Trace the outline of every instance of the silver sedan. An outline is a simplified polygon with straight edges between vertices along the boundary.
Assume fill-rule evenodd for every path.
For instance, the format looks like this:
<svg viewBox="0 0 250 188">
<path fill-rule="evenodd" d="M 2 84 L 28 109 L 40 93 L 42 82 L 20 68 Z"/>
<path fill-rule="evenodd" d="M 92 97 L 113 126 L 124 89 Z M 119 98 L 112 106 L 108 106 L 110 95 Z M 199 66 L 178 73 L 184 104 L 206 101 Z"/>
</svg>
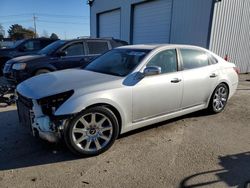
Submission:
<svg viewBox="0 0 250 188">
<path fill-rule="evenodd" d="M 215 54 L 203 48 L 185 45 L 134 45 L 116 48 L 106 53 L 93 61 L 84 69 L 74 69 L 55 72 L 34 77 L 17 86 L 18 100 L 18 109 L 20 122 L 31 129 L 34 135 L 38 135 L 42 138 L 55 143 L 63 137 L 70 150 L 77 154 L 91 156 L 99 154 L 111 147 L 118 135 L 142 127 L 200 110 L 206 109 L 213 113 L 218 113 L 223 111 L 229 98 L 235 93 L 238 83 L 238 70 L 233 63 L 227 62 Z"/>
</svg>

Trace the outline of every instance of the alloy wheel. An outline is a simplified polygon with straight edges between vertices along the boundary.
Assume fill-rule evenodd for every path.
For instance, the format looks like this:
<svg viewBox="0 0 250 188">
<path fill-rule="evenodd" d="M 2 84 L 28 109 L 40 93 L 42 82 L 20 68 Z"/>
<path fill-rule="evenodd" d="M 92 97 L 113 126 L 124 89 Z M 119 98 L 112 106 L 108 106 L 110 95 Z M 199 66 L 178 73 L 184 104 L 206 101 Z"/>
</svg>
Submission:
<svg viewBox="0 0 250 188">
<path fill-rule="evenodd" d="M 106 146 L 110 141 L 112 139 L 113 131 L 113 126 L 110 119 L 105 115 L 101 113 L 88 113 L 78 119 L 73 126 L 72 133 L 72 138 L 74 143 L 80 150 L 88 152 L 95 152 L 100 150 Z"/>
<path fill-rule="evenodd" d="M 223 110 L 223 109 L 225 106 L 227 102 L 228 94 L 228 89 L 223 85 L 221 85 L 221 86 L 217 88 L 214 94 L 213 101 L 213 106 L 214 110 L 218 112 L 222 110 Z"/>
</svg>

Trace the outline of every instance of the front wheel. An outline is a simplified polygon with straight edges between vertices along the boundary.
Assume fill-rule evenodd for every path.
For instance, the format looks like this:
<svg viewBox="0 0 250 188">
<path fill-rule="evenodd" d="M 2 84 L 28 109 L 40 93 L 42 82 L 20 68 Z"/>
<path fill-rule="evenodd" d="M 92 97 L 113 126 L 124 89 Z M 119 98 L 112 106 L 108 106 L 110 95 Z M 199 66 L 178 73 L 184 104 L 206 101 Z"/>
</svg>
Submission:
<svg viewBox="0 0 250 188">
<path fill-rule="evenodd" d="M 112 111 L 107 108 L 101 106 L 99 107 L 95 107 L 85 110 L 70 121 L 66 126 L 64 130 L 64 136 L 65 142 L 69 149 L 73 152 L 80 155 L 85 156 L 92 156 L 97 155 L 109 149 L 112 145 L 118 136 L 119 128 L 117 119 Z"/>
<path fill-rule="evenodd" d="M 222 83 L 218 85 L 214 91 L 211 97 L 208 109 L 209 109 L 210 112 L 215 113 L 220 113 L 225 107 L 226 106 L 229 94 L 229 90 L 226 84 Z"/>
<path fill-rule="evenodd" d="M 35 76 L 43 74 L 50 73 L 51 71 L 47 69 L 40 69 L 35 72 Z"/>
</svg>

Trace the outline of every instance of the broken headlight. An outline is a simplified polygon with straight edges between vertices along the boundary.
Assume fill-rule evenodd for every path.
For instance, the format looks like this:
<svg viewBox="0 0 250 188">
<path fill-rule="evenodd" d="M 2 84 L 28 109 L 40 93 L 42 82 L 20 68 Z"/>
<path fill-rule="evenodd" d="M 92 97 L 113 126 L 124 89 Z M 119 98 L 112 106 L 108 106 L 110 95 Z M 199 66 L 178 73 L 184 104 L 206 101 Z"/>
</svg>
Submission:
<svg viewBox="0 0 250 188">
<path fill-rule="evenodd" d="M 54 95 L 42 98 L 37 101 L 40 106 L 41 106 L 42 110 L 45 115 L 53 115 L 56 110 L 67 100 L 73 95 L 74 91 L 72 90 L 69 91 Z"/>
</svg>

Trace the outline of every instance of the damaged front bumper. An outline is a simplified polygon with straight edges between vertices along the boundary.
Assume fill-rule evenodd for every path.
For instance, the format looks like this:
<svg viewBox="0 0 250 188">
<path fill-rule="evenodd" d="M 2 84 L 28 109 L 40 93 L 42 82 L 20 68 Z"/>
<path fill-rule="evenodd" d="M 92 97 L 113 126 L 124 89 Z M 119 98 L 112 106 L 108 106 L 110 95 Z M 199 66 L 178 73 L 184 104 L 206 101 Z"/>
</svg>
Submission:
<svg viewBox="0 0 250 188">
<path fill-rule="evenodd" d="M 17 106 L 18 110 L 19 120 L 22 126 L 29 127 L 33 135 L 34 136 L 38 136 L 43 139 L 48 141 L 49 142 L 54 143 L 59 142 L 62 136 L 62 132 L 65 124 L 67 120 L 65 119 L 61 119 L 59 120 L 53 119 L 47 115 L 44 114 L 41 107 L 37 102 L 36 100 L 32 100 L 24 97 L 20 95 L 18 95 Z"/>
</svg>

